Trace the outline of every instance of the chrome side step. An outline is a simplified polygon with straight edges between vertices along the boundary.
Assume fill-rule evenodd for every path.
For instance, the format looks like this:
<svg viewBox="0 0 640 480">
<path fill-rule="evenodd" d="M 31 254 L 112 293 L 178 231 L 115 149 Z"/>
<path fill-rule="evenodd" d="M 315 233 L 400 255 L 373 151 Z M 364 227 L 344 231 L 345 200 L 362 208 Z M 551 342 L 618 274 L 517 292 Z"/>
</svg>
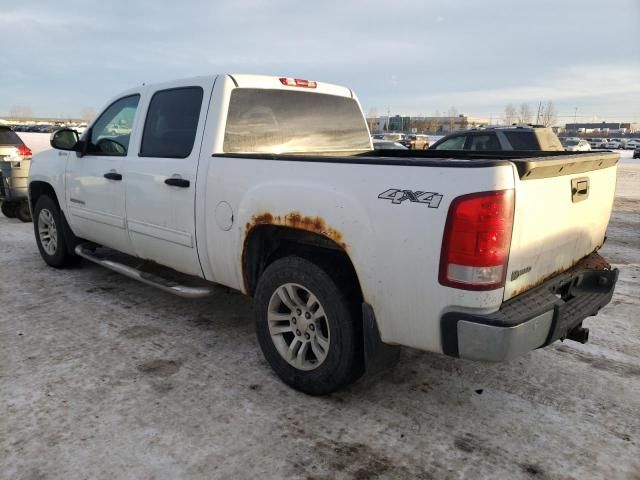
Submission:
<svg viewBox="0 0 640 480">
<path fill-rule="evenodd" d="M 76 254 L 90 261 L 131 278 L 181 297 L 188 298 L 200 298 L 208 296 L 212 294 L 212 289 L 207 287 L 193 287 L 182 285 L 178 283 L 147 272 L 142 271 L 122 263 L 107 259 L 101 258 L 98 256 L 84 244 L 79 244 L 75 249 Z"/>
</svg>

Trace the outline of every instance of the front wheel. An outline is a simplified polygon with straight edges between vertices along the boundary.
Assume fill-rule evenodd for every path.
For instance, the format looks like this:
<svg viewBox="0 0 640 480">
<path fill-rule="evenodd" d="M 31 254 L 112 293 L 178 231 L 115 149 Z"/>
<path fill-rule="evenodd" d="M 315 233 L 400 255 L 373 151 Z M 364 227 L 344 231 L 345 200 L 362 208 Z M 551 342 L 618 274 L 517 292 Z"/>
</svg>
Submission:
<svg viewBox="0 0 640 480">
<path fill-rule="evenodd" d="M 305 259 L 291 256 L 277 260 L 268 267 L 260 278 L 254 299 L 257 335 L 264 356 L 277 375 L 287 384 L 296 389 L 312 395 L 328 394 L 344 386 L 355 379 L 358 371 L 358 358 L 355 322 L 357 318 L 353 307 L 347 295 L 321 267 Z"/>
<path fill-rule="evenodd" d="M 81 258 L 68 252 L 65 238 L 63 232 L 63 221 L 62 214 L 56 202 L 47 195 L 42 195 L 37 201 L 34 210 L 34 228 L 37 246 L 40 253 L 45 262 L 49 265 L 56 268 L 61 268 L 77 264 Z"/>
</svg>

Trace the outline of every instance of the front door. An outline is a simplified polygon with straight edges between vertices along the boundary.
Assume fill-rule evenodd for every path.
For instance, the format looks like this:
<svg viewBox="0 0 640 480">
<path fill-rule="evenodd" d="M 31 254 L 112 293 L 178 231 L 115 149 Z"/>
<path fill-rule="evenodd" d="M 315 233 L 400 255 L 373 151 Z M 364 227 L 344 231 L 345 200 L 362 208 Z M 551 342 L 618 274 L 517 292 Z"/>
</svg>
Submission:
<svg viewBox="0 0 640 480">
<path fill-rule="evenodd" d="M 203 79 L 187 86 L 174 87 L 156 91 L 149 100 L 147 111 L 138 154 L 127 163 L 125 170 L 127 225 L 136 255 L 173 268 L 187 274 L 203 276 L 198 259 L 195 241 L 195 192 L 197 167 L 208 102 L 213 80 Z"/>
<path fill-rule="evenodd" d="M 66 173 L 66 202 L 69 215 L 69 221 L 78 236 L 126 253 L 132 253 L 131 243 L 125 225 L 125 188 L 124 175 L 125 165 L 130 159 L 129 145 L 140 98 L 140 94 L 132 94 L 117 100 L 104 111 L 87 132 L 86 137 L 88 143 L 86 155 L 82 156 L 72 152 L 69 156 Z"/>
</svg>

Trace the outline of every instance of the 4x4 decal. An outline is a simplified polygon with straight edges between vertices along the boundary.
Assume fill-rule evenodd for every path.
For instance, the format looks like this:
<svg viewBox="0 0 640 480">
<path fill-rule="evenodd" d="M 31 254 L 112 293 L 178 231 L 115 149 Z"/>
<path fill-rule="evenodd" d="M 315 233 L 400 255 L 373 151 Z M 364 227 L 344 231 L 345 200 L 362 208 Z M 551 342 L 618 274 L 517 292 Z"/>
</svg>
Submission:
<svg viewBox="0 0 640 480">
<path fill-rule="evenodd" d="M 415 191 L 403 189 L 389 189 L 379 195 L 378 198 L 387 200 L 391 200 L 393 204 L 399 204 L 406 200 L 417 203 L 427 204 L 429 208 L 438 208 L 443 197 L 443 195 L 437 193 L 431 192 Z"/>
</svg>

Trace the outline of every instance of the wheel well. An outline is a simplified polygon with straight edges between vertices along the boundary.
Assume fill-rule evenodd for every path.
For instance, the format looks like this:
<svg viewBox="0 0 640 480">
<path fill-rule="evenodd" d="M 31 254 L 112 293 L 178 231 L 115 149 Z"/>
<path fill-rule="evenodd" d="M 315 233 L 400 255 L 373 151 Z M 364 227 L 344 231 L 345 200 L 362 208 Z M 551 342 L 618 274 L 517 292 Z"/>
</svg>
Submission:
<svg viewBox="0 0 640 480">
<path fill-rule="evenodd" d="M 260 225 L 250 230 L 246 238 L 242 258 L 242 267 L 246 293 L 253 296 L 259 279 L 266 268 L 277 259 L 290 255 L 296 255 L 307 259 L 326 269 L 327 273 L 333 277 L 335 281 L 348 290 L 349 295 L 357 296 L 358 300 L 362 301 L 362 292 L 355 269 L 346 251 L 334 241 L 322 235 L 307 231 L 288 227 L 268 225 Z"/>
<path fill-rule="evenodd" d="M 45 194 L 49 196 L 60 207 L 55 191 L 51 185 L 45 182 L 39 181 L 34 181 L 29 184 L 29 195 L 31 210 L 33 211 L 39 197 Z"/>
</svg>

